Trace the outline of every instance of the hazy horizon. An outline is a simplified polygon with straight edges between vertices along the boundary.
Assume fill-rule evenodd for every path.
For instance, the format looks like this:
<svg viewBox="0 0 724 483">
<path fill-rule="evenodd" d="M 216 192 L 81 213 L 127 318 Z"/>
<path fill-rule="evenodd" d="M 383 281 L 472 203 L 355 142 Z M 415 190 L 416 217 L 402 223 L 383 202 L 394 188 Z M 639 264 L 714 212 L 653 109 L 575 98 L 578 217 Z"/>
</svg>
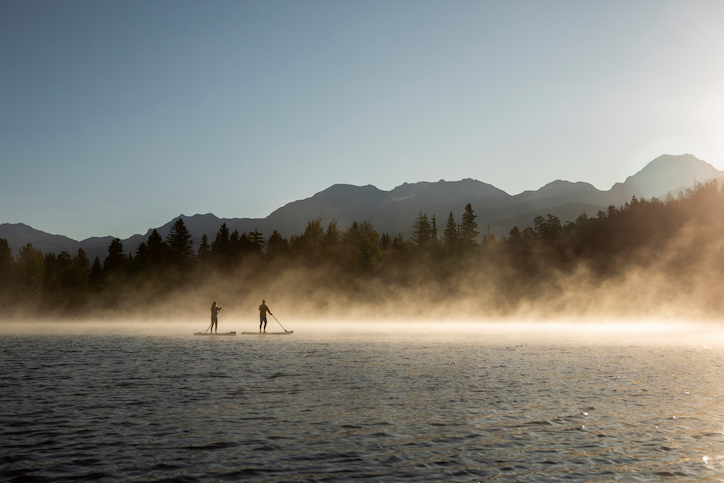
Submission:
<svg viewBox="0 0 724 483">
<path fill-rule="evenodd" d="M 505 4 L 412 2 L 222 3 L 167 2 L 102 4 L 86 1 L 50 3 L 8 1 L 0 4 L 0 57 L 4 66 L 0 94 L 0 155 L 5 171 L 0 181 L 0 222 L 25 223 L 43 231 L 81 239 L 102 234 L 124 238 L 183 214 L 212 213 L 221 218 L 264 217 L 283 204 L 314 194 L 334 184 L 374 185 L 387 191 L 404 182 L 477 179 L 511 193 L 534 190 L 555 179 L 587 182 L 604 190 L 638 171 L 658 155 L 688 153 L 724 169 L 724 67 L 716 61 L 724 52 L 724 35 L 718 22 L 724 12 L 721 2 L 611 2 L 591 5 L 565 1 Z"/>
<path fill-rule="evenodd" d="M 161 223 L 157 226 L 149 226 L 139 232 L 131 234 L 122 239 L 125 239 L 140 235 L 144 235 L 151 230 L 165 225 L 170 223 L 178 217 L 189 218 L 199 215 L 213 215 L 220 219 L 220 223 L 226 222 L 228 220 L 254 219 L 243 216 L 236 216 L 228 218 L 218 216 L 216 213 L 211 212 L 209 213 L 180 213 L 176 215 L 171 219 Z M 650 162 L 652 163 L 660 158 L 670 157 L 691 156 L 690 153 L 685 153 L 681 155 L 677 155 L 663 154 Z M 73 239 L 80 242 L 90 238 L 98 238 L 107 237 L 111 235 L 97 233 L 84 239 Z M 421 182 L 435 183 L 438 182 L 457 182 L 462 180 L 440 180 L 436 181 L 422 180 Z M 301 200 L 288 200 L 273 211 L 283 208 L 288 204 Z M 42 229 L 21 221 L 18 223 L 27 225 L 36 230 L 43 232 L 48 233 Z M 706 176 L 703 180 L 700 176 L 698 181 L 695 175 L 693 182 L 706 182 L 710 180 Z M 74 238 L 64 233 L 50 233 L 48 234 L 64 236 L 72 239 Z M 322 192 L 331 187 L 337 185 L 342 185 L 355 186 L 345 183 L 335 183 L 335 184 L 322 190 Z M 538 189 L 560 180 L 556 179 L 552 179 Z M 302 200 L 310 198 L 320 193 L 319 191 L 302 198 Z M 684 184 L 671 188 L 681 190 L 687 186 Z M 645 194 L 641 196 L 645 199 L 652 197 Z M 264 219 L 274 212 L 271 212 L 264 217 L 258 218 L 259 219 Z M 628 178 L 639 173 L 632 173 L 625 178 Z M 699 160 L 711 166 L 713 166 L 705 160 Z M 517 195 L 522 193 L 507 193 L 510 195 Z M 626 180 L 620 180 L 615 183 L 622 183 Z M 663 190 L 659 195 L 663 198 Z M 694 187 L 694 185 L 692 184 L 687 187 Z M 478 209 L 482 207 L 476 206 L 475 209 Z M 376 188 L 378 187 L 374 185 L 367 185 L 372 186 Z M 401 184 L 392 189 L 402 186 Z M 323 221 L 330 221 L 325 218 Z M 17 250 L 21 247 L 14 247 Z M 393 190 L 383 190 L 388 192 Z M 434 211 L 431 216 L 436 214 Z M 609 190 L 600 190 L 604 192 Z M 406 181 L 403 185 L 408 183 Z M 481 180 L 473 180 L 477 181 Z"/>
</svg>

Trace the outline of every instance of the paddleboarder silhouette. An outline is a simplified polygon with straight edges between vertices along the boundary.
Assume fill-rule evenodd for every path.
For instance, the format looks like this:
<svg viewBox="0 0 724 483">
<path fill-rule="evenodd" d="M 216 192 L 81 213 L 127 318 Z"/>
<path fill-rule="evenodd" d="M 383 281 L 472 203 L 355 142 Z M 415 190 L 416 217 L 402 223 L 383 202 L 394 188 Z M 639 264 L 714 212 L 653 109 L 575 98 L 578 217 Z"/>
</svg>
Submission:
<svg viewBox="0 0 724 483">
<path fill-rule="evenodd" d="M 218 320 L 217 316 L 218 312 L 222 309 L 218 306 L 216 301 L 214 301 L 211 306 L 211 328 L 212 332 L 217 332 L 218 324 Z"/>
<path fill-rule="evenodd" d="M 262 324 L 263 326 L 263 331 L 265 334 L 266 330 L 267 319 L 266 315 L 267 311 L 270 315 L 273 315 L 270 310 L 268 306 L 265 304 L 265 300 L 262 300 L 262 304 L 259 306 L 260 316 L 260 326 L 259 331 L 261 334 L 262 330 Z"/>
</svg>

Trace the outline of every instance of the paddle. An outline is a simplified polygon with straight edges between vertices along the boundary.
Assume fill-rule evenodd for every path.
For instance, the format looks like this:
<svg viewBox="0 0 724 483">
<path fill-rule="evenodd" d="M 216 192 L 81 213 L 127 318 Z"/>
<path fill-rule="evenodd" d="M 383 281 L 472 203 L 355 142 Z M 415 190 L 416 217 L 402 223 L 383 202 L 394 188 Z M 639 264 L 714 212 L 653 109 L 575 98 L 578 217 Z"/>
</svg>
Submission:
<svg viewBox="0 0 724 483">
<path fill-rule="evenodd" d="M 288 332 L 276 318 L 273 314 L 270 313 L 271 316 L 272 314 L 272 316 L 279 324 L 285 332 Z"/>
<path fill-rule="evenodd" d="M 206 329 L 205 333 L 207 333 L 209 330 L 210 329 L 213 327 L 213 321 L 212 321 L 210 326 Z"/>
</svg>

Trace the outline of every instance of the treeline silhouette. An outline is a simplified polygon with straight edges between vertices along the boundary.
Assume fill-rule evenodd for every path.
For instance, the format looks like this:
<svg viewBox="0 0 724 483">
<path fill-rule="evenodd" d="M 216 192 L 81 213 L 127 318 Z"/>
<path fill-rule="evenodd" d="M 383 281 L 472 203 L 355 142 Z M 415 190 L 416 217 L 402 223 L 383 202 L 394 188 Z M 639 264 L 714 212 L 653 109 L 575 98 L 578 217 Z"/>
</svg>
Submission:
<svg viewBox="0 0 724 483">
<path fill-rule="evenodd" d="M 554 291 L 568 289 L 558 281 L 584 268 L 590 287 L 621 277 L 634 268 L 658 267 L 673 283 L 684 286 L 705 271 L 718 281 L 724 273 L 724 193 L 715 181 L 662 200 L 633 198 L 620 209 L 613 206 L 590 217 L 582 213 L 575 221 L 565 223 L 551 214 L 534 218 L 533 225 L 522 229 L 514 227 L 507 236 L 499 238 L 478 226 L 472 205 L 465 205 L 458 224 L 452 211 L 441 228 L 436 217 L 421 212 L 412 223 L 411 237 L 380 233 L 367 221 L 356 222 L 343 231 L 333 219 L 324 226 L 320 218 L 309 221 L 303 234 L 283 238 L 276 229 L 267 238 L 256 230 L 248 233 L 231 232 L 224 222 L 211 239 L 204 233 L 197 250 L 182 218 L 177 219 L 164 239 L 155 229 L 134 253 L 125 253 L 121 239 L 111 241 L 106 258 L 89 260 L 82 248 L 78 253 L 43 253 L 28 243 L 14 257 L 6 239 L 0 239 L 0 299 L 6 315 L 20 309 L 36 313 L 74 316 L 112 309 L 140 310 L 172 300 L 175 294 L 197 289 L 212 297 L 218 284 L 234 284 L 240 294 L 291 271 L 301 274 L 296 285 L 288 290 L 300 296 L 331 291 L 373 303 L 381 288 L 394 294 L 423 285 L 436 287 L 428 303 L 449 303 L 457 297 L 477 297 L 495 301 L 484 310 L 501 314 L 512 311 L 523 303 L 534 303 L 556 296 Z M 720 297 L 708 297 L 704 302 L 720 310 Z"/>
</svg>

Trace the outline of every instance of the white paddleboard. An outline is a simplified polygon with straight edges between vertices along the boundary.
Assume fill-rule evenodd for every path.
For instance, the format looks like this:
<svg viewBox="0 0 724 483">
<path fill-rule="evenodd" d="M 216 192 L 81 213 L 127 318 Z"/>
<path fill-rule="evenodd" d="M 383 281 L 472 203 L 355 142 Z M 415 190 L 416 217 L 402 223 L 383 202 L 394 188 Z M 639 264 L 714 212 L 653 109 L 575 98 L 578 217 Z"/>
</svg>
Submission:
<svg viewBox="0 0 724 483">
<path fill-rule="evenodd" d="M 201 336 L 235 336 L 237 332 L 233 331 L 232 332 L 222 333 L 216 333 L 200 332 L 194 333 L 194 335 Z"/>
<path fill-rule="evenodd" d="M 289 335 L 294 333 L 294 331 L 288 331 L 284 332 L 267 332 L 263 333 L 257 332 L 242 332 L 241 335 L 258 335 L 262 336 L 267 335 Z"/>
</svg>

